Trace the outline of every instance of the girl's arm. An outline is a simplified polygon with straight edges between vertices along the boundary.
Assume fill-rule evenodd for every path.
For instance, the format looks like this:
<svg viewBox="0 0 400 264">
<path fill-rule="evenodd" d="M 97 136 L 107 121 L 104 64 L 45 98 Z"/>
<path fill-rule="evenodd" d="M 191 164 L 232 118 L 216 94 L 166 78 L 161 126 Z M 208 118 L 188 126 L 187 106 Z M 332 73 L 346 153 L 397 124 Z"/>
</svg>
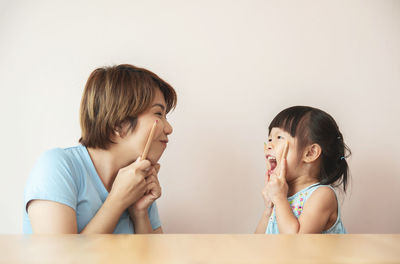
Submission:
<svg viewBox="0 0 400 264">
<path fill-rule="evenodd" d="M 261 218 L 257 226 L 255 233 L 258 234 L 265 234 L 267 226 L 268 226 L 269 219 L 273 210 L 273 204 L 269 194 L 268 191 L 269 173 L 267 172 L 271 169 L 270 168 L 269 162 L 267 162 L 267 171 L 265 175 L 265 182 L 264 187 L 262 191 L 262 196 L 264 201 L 265 209 Z"/>
<path fill-rule="evenodd" d="M 278 227 L 281 234 L 306 233 L 320 233 L 328 228 L 336 221 L 337 213 L 337 201 L 335 193 L 330 188 L 321 187 L 314 191 L 307 201 L 299 218 L 294 215 L 287 199 L 280 199 L 275 201 L 275 210 Z"/>
<path fill-rule="evenodd" d="M 281 234 L 294 234 L 298 233 L 300 225 L 299 221 L 293 213 L 289 203 L 287 199 L 283 197 L 280 199 L 275 200 L 275 209 L 276 219 L 280 235 Z"/>
<path fill-rule="evenodd" d="M 268 225 L 269 219 L 271 215 L 273 209 L 271 206 L 264 211 L 260 220 L 255 231 L 255 234 L 265 234 L 266 229 Z"/>
</svg>

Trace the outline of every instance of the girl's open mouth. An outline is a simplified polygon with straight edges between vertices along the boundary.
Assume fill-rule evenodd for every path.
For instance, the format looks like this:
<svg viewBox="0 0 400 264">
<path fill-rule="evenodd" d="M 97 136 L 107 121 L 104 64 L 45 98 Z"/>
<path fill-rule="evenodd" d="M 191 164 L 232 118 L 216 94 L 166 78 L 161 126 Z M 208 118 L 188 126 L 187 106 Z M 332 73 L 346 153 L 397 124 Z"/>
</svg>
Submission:
<svg viewBox="0 0 400 264">
<path fill-rule="evenodd" d="M 270 170 L 269 168 L 268 174 L 269 174 L 276 168 L 277 164 L 277 162 L 276 157 L 275 157 L 271 155 L 267 155 L 266 158 L 270 165 Z"/>
</svg>

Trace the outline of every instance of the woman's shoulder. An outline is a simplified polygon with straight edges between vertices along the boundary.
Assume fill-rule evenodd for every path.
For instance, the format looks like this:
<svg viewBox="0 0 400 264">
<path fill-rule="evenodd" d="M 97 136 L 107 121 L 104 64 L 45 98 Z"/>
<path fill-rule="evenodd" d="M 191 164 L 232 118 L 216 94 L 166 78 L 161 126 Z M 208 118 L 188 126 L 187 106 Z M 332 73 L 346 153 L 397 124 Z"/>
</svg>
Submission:
<svg viewBox="0 0 400 264">
<path fill-rule="evenodd" d="M 76 173 L 77 163 L 81 162 L 82 156 L 78 153 L 82 151 L 82 146 L 75 146 L 77 147 L 63 148 L 53 148 L 46 151 L 41 154 L 34 167 L 31 173 L 31 177 L 37 178 L 47 177 L 45 178 L 51 177 L 51 178 L 56 176 L 59 178 L 60 176 L 67 177 L 75 177 L 79 174 Z"/>
<path fill-rule="evenodd" d="M 39 161 L 44 160 L 44 161 L 55 160 L 66 158 L 67 155 L 66 154 L 65 149 L 61 148 L 53 148 L 45 151 L 40 155 L 39 160 Z"/>
<path fill-rule="evenodd" d="M 77 173 L 76 166 L 74 163 L 74 156 L 68 149 L 58 148 L 53 148 L 42 153 L 31 171 L 25 186 L 24 194 L 25 208 L 31 200 L 47 200 L 54 201 L 65 204 L 75 209 L 81 183 L 81 177 L 79 173 Z"/>
<path fill-rule="evenodd" d="M 83 151 L 84 151 L 83 146 L 73 146 L 75 147 L 61 148 L 53 148 L 46 151 L 41 154 L 37 163 L 43 163 L 47 165 L 72 165 L 72 163 L 75 163 L 81 159 L 82 159 L 82 155 Z"/>
</svg>

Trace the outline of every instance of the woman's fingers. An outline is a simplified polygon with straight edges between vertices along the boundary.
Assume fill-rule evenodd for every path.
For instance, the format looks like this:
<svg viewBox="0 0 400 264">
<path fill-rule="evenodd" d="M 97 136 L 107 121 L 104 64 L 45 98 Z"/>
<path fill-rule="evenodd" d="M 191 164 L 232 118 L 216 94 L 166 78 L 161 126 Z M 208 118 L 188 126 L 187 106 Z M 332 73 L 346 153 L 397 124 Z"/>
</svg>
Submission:
<svg viewBox="0 0 400 264">
<path fill-rule="evenodd" d="M 140 157 L 138 157 L 138 159 L 122 169 L 129 169 L 142 170 L 144 171 L 148 169 L 151 165 L 150 161 L 146 160 L 144 160 Z"/>
<path fill-rule="evenodd" d="M 157 183 L 158 185 L 159 182 L 157 177 L 153 175 L 146 178 L 146 184 L 155 183 Z"/>
<path fill-rule="evenodd" d="M 161 189 L 159 185 L 157 183 L 153 182 L 147 185 L 147 194 L 150 194 L 158 198 L 161 194 Z"/>
<path fill-rule="evenodd" d="M 153 167 L 151 168 L 146 172 L 146 176 L 145 177 L 146 179 L 151 176 L 157 175 L 157 172 L 155 168 Z"/>
<path fill-rule="evenodd" d="M 160 169 L 160 164 L 158 163 L 154 165 L 154 167 L 157 173 L 157 175 Z"/>
<path fill-rule="evenodd" d="M 152 175 L 158 176 L 157 175 L 160 169 L 160 163 L 159 165 L 158 163 L 148 168 L 146 172 L 146 178 Z"/>
</svg>

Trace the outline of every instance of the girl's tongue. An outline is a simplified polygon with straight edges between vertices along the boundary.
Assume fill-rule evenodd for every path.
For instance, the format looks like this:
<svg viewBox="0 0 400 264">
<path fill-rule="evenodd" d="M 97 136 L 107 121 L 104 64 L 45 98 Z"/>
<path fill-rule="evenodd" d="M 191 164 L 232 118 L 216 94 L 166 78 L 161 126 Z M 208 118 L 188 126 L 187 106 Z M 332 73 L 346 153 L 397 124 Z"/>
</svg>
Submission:
<svg viewBox="0 0 400 264">
<path fill-rule="evenodd" d="M 277 162 L 275 158 L 271 156 L 267 156 L 267 159 L 270 165 L 270 169 L 268 171 L 268 175 L 269 175 L 273 172 L 277 165 Z"/>
<path fill-rule="evenodd" d="M 277 161 L 275 160 L 270 160 L 271 170 L 272 171 L 276 168 L 277 164 Z"/>
</svg>

